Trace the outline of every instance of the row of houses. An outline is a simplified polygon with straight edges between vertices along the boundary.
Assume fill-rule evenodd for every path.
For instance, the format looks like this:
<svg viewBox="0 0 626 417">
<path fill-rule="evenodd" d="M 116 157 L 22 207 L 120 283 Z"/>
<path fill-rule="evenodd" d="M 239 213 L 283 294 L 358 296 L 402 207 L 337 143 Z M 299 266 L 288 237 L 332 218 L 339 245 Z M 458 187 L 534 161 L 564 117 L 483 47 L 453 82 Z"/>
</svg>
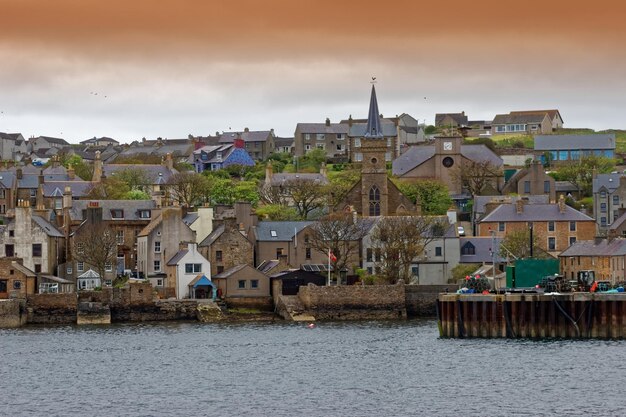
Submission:
<svg viewBox="0 0 626 417">
<path fill-rule="evenodd" d="M 495 134 L 508 134 L 512 133 L 519 134 L 549 134 L 563 127 L 564 121 L 558 109 L 551 109 L 549 110 L 536 110 L 512 111 L 507 114 L 497 114 L 491 121 L 479 120 L 470 120 L 464 111 L 460 113 L 438 113 L 435 117 L 435 126 L 442 128 L 466 128 L 472 131 L 474 137 L 489 131 Z"/>
</svg>

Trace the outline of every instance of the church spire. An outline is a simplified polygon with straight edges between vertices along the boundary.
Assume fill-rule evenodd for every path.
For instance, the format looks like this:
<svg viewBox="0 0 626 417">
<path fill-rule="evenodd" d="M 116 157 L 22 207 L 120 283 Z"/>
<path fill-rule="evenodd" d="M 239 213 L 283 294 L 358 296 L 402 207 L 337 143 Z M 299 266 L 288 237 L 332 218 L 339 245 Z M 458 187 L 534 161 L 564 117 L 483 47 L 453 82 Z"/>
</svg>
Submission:
<svg viewBox="0 0 626 417">
<path fill-rule="evenodd" d="M 367 129 L 365 133 L 365 137 L 383 137 L 382 127 L 380 120 L 380 115 L 377 102 L 375 87 L 372 82 L 372 87 L 370 104 L 367 125 Z"/>
</svg>

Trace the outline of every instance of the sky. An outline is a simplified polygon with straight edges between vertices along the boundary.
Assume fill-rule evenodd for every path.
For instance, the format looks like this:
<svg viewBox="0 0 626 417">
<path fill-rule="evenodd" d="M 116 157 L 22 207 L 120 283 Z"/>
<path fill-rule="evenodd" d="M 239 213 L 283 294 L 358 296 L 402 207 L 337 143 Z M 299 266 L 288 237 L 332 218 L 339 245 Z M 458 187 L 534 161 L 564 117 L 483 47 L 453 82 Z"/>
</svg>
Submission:
<svg viewBox="0 0 626 417">
<path fill-rule="evenodd" d="M 385 117 L 407 112 L 421 122 L 434 123 L 435 113 L 465 111 L 471 120 L 490 120 L 497 114 L 514 110 L 559 109 L 567 127 L 626 128 L 624 96 L 626 89 L 626 26 L 622 21 L 626 11 L 626 3 L 618 1 L 559 1 L 449 0 L 442 2 L 407 0 L 370 1 L 359 0 L 0 0 L 0 132 L 20 132 L 26 137 L 43 135 L 64 138 L 73 144 L 95 136 L 109 136 L 126 143 L 143 137 L 183 138 L 189 135 L 210 135 L 218 131 L 265 130 L 273 128 L 278 136 L 291 137 L 298 122 L 310 123 L 367 117 L 371 78 L 375 76 L 379 108 Z"/>
</svg>

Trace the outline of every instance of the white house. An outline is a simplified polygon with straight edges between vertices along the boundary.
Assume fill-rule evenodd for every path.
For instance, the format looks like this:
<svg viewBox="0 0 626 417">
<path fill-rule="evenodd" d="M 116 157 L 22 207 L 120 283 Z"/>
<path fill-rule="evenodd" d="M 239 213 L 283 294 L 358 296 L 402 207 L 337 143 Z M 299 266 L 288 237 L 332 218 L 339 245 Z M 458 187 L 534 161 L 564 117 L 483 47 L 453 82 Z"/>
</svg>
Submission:
<svg viewBox="0 0 626 417">
<path fill-rule="evenodd" d="M 196 243 L 187 243 L 187 248 L 179 250 L 167 263 L 167 271 L 168 281 L 174 283 L 176 299 L 190 298 L 190 283 L 201 274 L 209 280 L 211 279 L 210 270 L 210 263 L 203 255 L 198 252 Z"/>
</svg>

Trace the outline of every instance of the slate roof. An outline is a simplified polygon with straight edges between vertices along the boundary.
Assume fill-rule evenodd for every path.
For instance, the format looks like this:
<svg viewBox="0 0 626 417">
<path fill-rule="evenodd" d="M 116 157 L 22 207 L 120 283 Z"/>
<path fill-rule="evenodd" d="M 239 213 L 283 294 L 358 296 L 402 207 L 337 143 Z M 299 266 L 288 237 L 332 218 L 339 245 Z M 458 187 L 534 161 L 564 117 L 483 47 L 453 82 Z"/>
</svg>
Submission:
<svg viewBox="0 0 626 417">
<path fill-rule="evenodd" d="M 564 150 L 614 150 L 616 146 L 615 138 L 615 134 L 590 134 L 586 135 L 536 135 L 534 141 L 534 150 L 539 151 Z"/>
<path fill-rule="evenodd" d="M 176 266 L 185 255 L 189 252 L 188 249 L 182 249 L 184 250 L 179 250 L 167 263 L 168 266 Z"/>
<path fill-rule="evenodd" d="M 295 233 L 299 232 L 306 227 L 314 223 L 313 221 L 262 221 L 257 224 L 256 229 L 256 235 L 257 241 L 289 241 L 293 240 Z M 275 236 L 271 235 L 273 230 L 275 232 Z"/>
<path fill-rule="evenodd" d="M 600 188 L 604 188 L 610 192 L 615 191 L 619 186 L 620 178 L 624 176 L 624 174 L 618 172 L 610 174 L 598 174 L 593 180 L 593 192 L 596 193 L 600 191 Z"/>
<path fill-rule="evenodd" d="M 256 271 L 255 269 L 246 264 L 241 264 L 243 265 L 238 265 L 233 267 L 213 276 L 214 280 L 216 278 L 227 278 L 231 276 L 237 272 L 247 267 L 252 269 Z"/>
<path fill-rule="evenodd" d="M 198 218 L 199 216 L 197 212 L 188 212 L 182 219 L 182 221 L 188 226 L 189 226 L 195 222 Z"/>
<path fill-rule="evenodd" d="M 21 139 L 22 136 L 21 133 L 8 133 L 0 132 L 0 139 L 11 140 L 15 141 Z"/>
<path fill-rule="evenodd" d="M 294 146 L 295 141 L 294 137 L 275 137 L 274 140 L 275 147 L 279 148 L 280 147 Z"/>
<path fill-rule="evenodd" d="M 287 182 L 297 180 L 302 180 L 318 182 L 322 184 L 327 184 L 328 180 L 325 176 L 319 173 L 277 173 L 272 175 L 271 185 L 278 186 Z"/>
<path fill-rule="evenodd" d="M 436 125 L 440 125 L 444 119 L 448 116 L 454 120 L 457 124 L 462 125 L 467 125 L 468 123 L 468 116 L 462 113 L 437 113 L 435 116 L 435 123 Z"/>
<path fill-rule="evenodd" d="M 221 224 L 216 228 L 212 230 L 212 231 L 198 246 L 202 247 L 206 247 L 211 245 L 224 233 L 225 229 L 225 225 Z"/>
<path fill-rule="evenodd" d="M 401 176 L 415 168 L 435 156 L 435 146 L 431 145 L 425 146 L 413 146 L 397 158 L 392 163 L 392 173 L 397 176 Z M 483 144 L 478 145 L 461 145 L 461 155 L 473 161 L 488 161 L 497 166 L 502 166 L 503 162 L 501 157 L 500 157 Z"/>
<path fill-rule="evenodd" d="M 0 186 L 1 184 L 3 188 L 9 189 L 13 188 L 14 185 L 16 181 L 16 177 L 14 173 L 7 171 L 1 171 L 0 174 Z"/>
<path fill-rule="evenodd" d="M 395 123 L 386 122 L 386 119 L 380 119 L 380 128 L 382 132 L 382 137 L 393 137 L 397 136 L 397 128 Z M 365 137 L 367 129 L 367 123 L 354 123 L 349 130 L 348 136 L 353 137 Z"/>
<path fill-rule="evenodd" d="M 350 127 L 346 124 L 338 123 L 332 123 L 328 126 L 324 123 L 297 123 L 296 129 L 300 131 L 303 134 L 347 134 Z"/>
<path fill-rule="evenodd" d="M 459 239 L 460 261 L 462 263 L 493 263 L 492 248 L 492 237 L 462 237 Z M 474 246 L 475 255 L 463 255 L 463 248 L 469 243 Z M 496 243 L 495 250 L 497 254 L 500 249 L 500 243 L 502 239 L 496 237 L 495 242 Z M 505 260 L 498 255 L 496 255 L 496 263 Z"/>
<path fill-rule="evenodd" d="M 258 265 L 256 269 L 265 274 L 266 274 L 280 264 L 280 261 L 276 260 L 265 260 Z"/>
<path fill-rule="evenodd" d="M 520 124 L 539 124 L 543 121 L 546 116 L 545 113 L 538 114 L 534 113 L 529 114 L 511 113 L 509 114 L 499 114 L 495 116 L 492 122 L 492 125 Z"/>
<path fill-rule="evenodd" d="M 62 233 L 54 226 L 49 222 L 43 218 L 39 216 L 32 216 L 32 220 L 50 237 L 64 237 L 63 233 Z"/>
<path fill-rule="evenodd" d="M 561 214 L 558 204 L 538 204 L 524 205 L 522 213 L 517 213 L 517 204 L 502 204 L 495 209 L 481 220 L 480 223 L 487 222 L 512 222 L 545 221 L 593 221 L 593 219 L 569 206 L 565 205 L 565 212 Z"/>
<path fill-rule="evenodd" d="M 43 139 L 49 143 L 52 143 L 61 145 L 70 146 L 70 145 L 65 139 L 52 137 L 43 136 L 39 136 L 39 137 L 35 139 L 39 139 L 39 138 Z"/>
<path fill-rule="evenodd" d="M 72 202 L 72 207 L 70 211 L 70 216 L 73 221 L 79 221 L 84 220 L 83 215 L 83 210 L 86 210 L 91 202 L 96 201 L 103 210 L 103 220 L 112 220 L 111 215 L 111 209 L 120 209 L 124 210 L 124 221 L 137 220 L 147 221 L 149 219 L 143 219 L 139 217 L 139 210 L 152 210 L 156 209 L 156 203 L 152 200 L 76 200 Z"/>
<path fill-rule="evenodd" d="M 231 143 L 239 137 L 246 142 L 265 142 L 271 135 L 271 131 L 249 131 L 247 132 L 224 132 L 221 134 L 219 142 L 222 143 Z"/>
<path fill-rule="evenodd" d="M 626 212 L 624 212 L 616 219 L 611 223 L 608 229 L 609 230 L 618 230 L 623 225 L 626 220 Z"/>
<path fill-rule="evenodd" d="M 611 240 L 605 239 L 599 240 L 577 241 L 559 255 L 559 257 L 582 256 L 622 256 L 626 255 L 626 239 L 617 238 Z"/>
<path fill-rule="evenodd" d="M 477 214 L 481 214 L 485 213 L 487 204 L 494 200 L 503 204 L 515 204 L 517 200 L 524 199 L 528 201 L 528 204 L 549 204 L 549 195 L 530 195 L 526 196 L 474 196 L 473 212 Z"/>
<path fill-rule="evenodd" d="M 550 110 L 540 110 L 518 111 L 512 111 L 509 113 L 514 114 L 548 114 L 551 120 L 555 119 L 557 115 L 562 120 L 563 120 L 558 109 L 552 109 Z"/>
<path fill-rule="evenodd" d="M 115 172 L 130 169 L 140 169 L 144 171 L 150 180 L 152 184 L 166 184 L 172 176 L 179 172 L 176 169 L 170 170 L 165 166 L 158 164 L 143 164 L 139 165 L 117 164 L 105 164 L 103 167 L 103 171 L 106 176 L 109 177 L 113 176 Z"/>
<path fill-rule="evenodd" d="M 108 142 L 114 144 L 118 144 L 119 142 L 109 137 L 102 137 L 98 138 L 94 137 L 80 142 L 82 144 L 89 144 L 101 142 Z"/>
<path fill-rule="evenodd" d="M 48 182 L 45 182 L 43 188 L 44 193 L 44 197 L 62 197 L 65 189 L 65 187 L 70 187 L 72 193 L 72 197 L 83 197 L 87 195 L 91 189 L 94 183 L 89 181 L 52 181 Z"/>
</svg>

